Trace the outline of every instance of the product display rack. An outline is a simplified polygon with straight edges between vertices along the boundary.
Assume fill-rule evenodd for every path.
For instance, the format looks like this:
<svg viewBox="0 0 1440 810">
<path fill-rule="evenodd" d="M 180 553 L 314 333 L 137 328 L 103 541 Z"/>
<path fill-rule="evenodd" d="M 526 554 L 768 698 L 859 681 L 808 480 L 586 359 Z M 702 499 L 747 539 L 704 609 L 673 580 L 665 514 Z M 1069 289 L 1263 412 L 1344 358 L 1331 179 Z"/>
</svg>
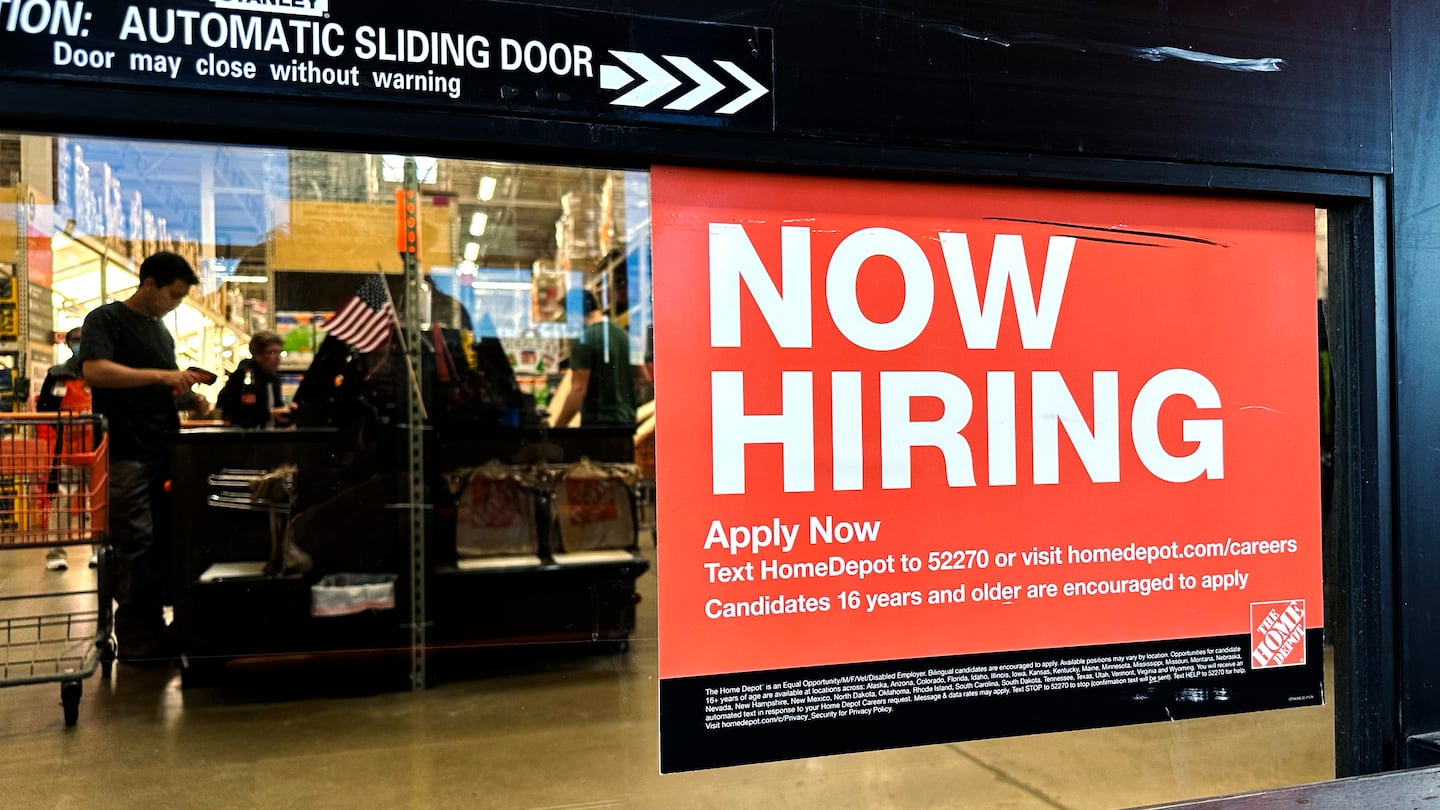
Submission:
<svg viewBox="0 0 1440 810">
<path fill-rule="evenodd" d="M 426 546 L 419 576 L 425 603 L 416 606 L 416 590 L 407 574 L 415 558 L 411 555 L 408 487 L 402 477 L 378 475 L 350 481 L 345 437 L 337 430 L 245 431 L 218 428 L 186 431 L 175 451 L 173 474 L 174 525 L 200 528 L 177 533 L 173 579 L 175 631 L 187 686 L 209 685 L 228 669 L 279 667 L 322 660 L 364 663 L 390 688 L 414 687 L 414 656 L 426 659 L 425 685 L 452 674 L 463 675 L 464 652 L 544 643 L 535 649 L 554 649 L 558 643 L 607 652 L 624 651 L 635 624 L 636 580 L 650 567 L 637 548 L 563 555 L 549 534 L 551 506 L 542 500 L 534 506 L 540 541 L 538 553 L 526 559 L 459 560 L 455 549 L 455 508 L 438 487 L 430 487 L 421 508 Z M 313 617 L 310 589 L 317 572 L 264 574 L 271 541 L 267 510 L 217 509 L 210 505 L 210 478 L 228 469 L 266 470 L 287 463 L 297 464 L 294 536 L 296 544 L 314 558 L 318 571 L 397 575 L 393 608 L 337 618 Z M 588 458 L 628 463 L 631 444 L 627 429 L 591 428 L 553 430 L 521 428 L 487 438 L 438 442 L 424 448 L 430 472 L 516 457 L 537 446 L 560 447 L 565 459 Z M 408 625 L 412 614 L 424 617 L 426 642 L 417 649 Z M 405 453 L 403 436 L 395 436 L 391 452 Z M 439 672 L 428 669 L 437 653 L 441 656 Z"/>
<path fill-rule="evenodd" d="M 454 541 L 459 513 L 453 503 L 436 510 L 430 597 L 433 621 L 431 637 L 436 647 L 445 649 L 566 642 L 593 645 L 608 651 L 625 651 L 635 625 L 636 579 L 650 569 L 648 561 L 639 553 L 637 528 L 640 524 L 638 489 L 629 487 L 627 503 L 632 531 L 629 544 L 623 549 L 566 552 L 555 533 L 557 513 L 552 478 L 569 464 L 583 458 L 608 464 L 633 464 L 633 442 L 630 429 L 622 427 L 583 427 L 570 429 L 522 428 L 491 437 L 468 437 L 442 443 L 434 450 L 440 469 L 451 470 L 492 462 L 522 462 L 521 467 L 548 479 L 532 489 L 537 541 L 536 553 L 459 558 Z M 527 463 L 543 454 L 559 463 Z"/>
<path fill-rule="evenodd" d="M 397 660 L 406 660 L 404 680 L 412 690 L 430 685 L 429 660 L 435 652 L 554 641 L 597 643 L 612 651 L 624 651 L 635 624 L 636 578 L 649 569 L 632 539 L 628 548 L 589 554 L 561 554 L 550 536 L 551 502 L 542 495 L 534 511 L 540 539 L 538 553 L 529 561 L 460 561 L 456 555 L 454 513 L 437 483 L 442 473 L 495 460 L 516 463 L 543 445 L 547 461 L 634 462 L 630 429 L 590 428 L 554 431 L 536 428 L 496 429 L 490 437 L 435 436 L 416 385 L 406 385 L 401 421 L 389 426 L 373 477 L 363 477 L 347 454 L 348 437 L 335 430 L 257 431 L 214 430 L 182 435 L 173 470 L 175 526 L 201 525 L 205 480 L 226 469 L 262 470 L 293 462 L 298 468 L 294 538 L 324 573 L 385 574 L 397 576 L 393 606 L 338 620 L 311 615 L 308 577 L 293 573 L 264 574 L 271 534 L 256 521 L 234 520 L 201 537 L 178 539 L 174 573 L 175 621 L 187 685 L 208 683 L 231 662 L 243 658 L 273 661 L 290 657 L 364 657 L 380 661 L 383 670 L 398 675 Z M 409 374 L 423 374 L 419 307 L 405 311 L 403 356 Z M 419 300 L 420 270 L 414 253 L 403 252 L 406 300 Z M 414 159 L 406 159 L 406 183 L 415 192 Z M 633 489 L 628 500 L 632 529 L 639 523 Z"/>
</svg>

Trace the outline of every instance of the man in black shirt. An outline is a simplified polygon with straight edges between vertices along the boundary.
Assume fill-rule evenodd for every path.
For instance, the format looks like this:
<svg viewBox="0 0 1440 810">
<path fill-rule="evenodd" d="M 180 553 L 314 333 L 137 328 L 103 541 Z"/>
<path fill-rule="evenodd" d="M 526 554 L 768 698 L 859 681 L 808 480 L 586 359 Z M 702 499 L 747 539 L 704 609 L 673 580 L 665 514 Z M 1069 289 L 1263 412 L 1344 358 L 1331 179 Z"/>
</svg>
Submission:
<svg viewBox="0 0 1440 810">
<path fill-rule="evenodd" d="M 86 316 L 79 355 L 85 378 L 92 391 L 94 411 L 107 417 L 110 440 L 110 531 L 117 558 L 109 579 L 118 607 L 114 620 L 121 661 L 166 664 L 170 656 L 162 608 L 166 604 L 170 569 L 169 506 L 164 490 L 168 475 L 170 443 L 179 429 L 178 406 L 203 414 L 210 404 L 189 390 L 200 379 L 177 367 L 173 339 L 161 319 L 176 308 L 199 280 L 189 262 L 175 253 L 159 252 L 144 260 L 139 271 L 140 285 L 127 300 L 103 305 Z"/>
</svg>

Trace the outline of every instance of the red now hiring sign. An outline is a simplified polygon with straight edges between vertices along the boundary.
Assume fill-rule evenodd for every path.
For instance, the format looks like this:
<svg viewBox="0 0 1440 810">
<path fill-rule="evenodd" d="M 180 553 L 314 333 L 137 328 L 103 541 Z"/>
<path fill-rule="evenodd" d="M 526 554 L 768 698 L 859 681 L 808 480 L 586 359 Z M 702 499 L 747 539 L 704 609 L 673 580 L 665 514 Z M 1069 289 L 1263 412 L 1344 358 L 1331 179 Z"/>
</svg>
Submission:
<svg viewBox="0 0 1440 810">
<path fill-rule="evenodd" d="M 1255 639 L 1255 667 L 1303 661 L 1303 631 L 1322 624 L 1314 208 L 1297 202 L 799 177 L 659 167 L 652 171 L 658 500 L 660 673 L 663 679 L 945 656 L 1205 638 Z M 1248 623 L 1252 603 L 1271 607 Z"/>
</svg>

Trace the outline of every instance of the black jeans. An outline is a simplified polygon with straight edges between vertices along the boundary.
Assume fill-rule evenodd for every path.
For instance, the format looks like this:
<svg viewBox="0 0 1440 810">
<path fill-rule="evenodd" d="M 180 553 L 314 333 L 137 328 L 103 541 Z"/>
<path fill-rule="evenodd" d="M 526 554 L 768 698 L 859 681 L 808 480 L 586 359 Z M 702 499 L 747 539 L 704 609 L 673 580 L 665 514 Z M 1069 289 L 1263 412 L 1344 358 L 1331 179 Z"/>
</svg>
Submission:
<svg viewBox="0 0 1440 810">
<path fill-rule="evenodd" d="M 110 534 L 115 551 L 115 563 L 111 568 L 111 589 L 118 606 L 115 616 L 117 636 L 123 645 L 127 635 L 155 635 L 164 631 L 163 607 L 168 601 L 171 559 L 169 499 L 164 487 L 169 473 L 166 461 L 143 462 L 126 460 L 111 460 L 109 467 Z"/>
</svg>

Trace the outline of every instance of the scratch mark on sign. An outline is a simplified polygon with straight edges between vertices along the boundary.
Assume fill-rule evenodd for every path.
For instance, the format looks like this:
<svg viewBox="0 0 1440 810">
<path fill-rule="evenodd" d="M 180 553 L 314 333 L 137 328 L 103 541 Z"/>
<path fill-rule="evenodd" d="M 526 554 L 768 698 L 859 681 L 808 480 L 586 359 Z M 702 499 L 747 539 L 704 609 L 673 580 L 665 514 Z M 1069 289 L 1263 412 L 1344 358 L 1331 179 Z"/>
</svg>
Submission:
<svg viewBox="0 0 1440 810">
<path fill-rule="evenodd" d="M 1094 53 L 1127 56 L 1137 59 L 1156 62 L 1171 61 L 1182 61 L 1218 69 L 1238 72 L 1257 73 L 1279 72 L 1286 64 L 1285 60 L 1277 57 L 1248 58 L 1227 56 L 1172 46 L 1131 46 L 1122 44 L 1066 38 L 1039 33 L 1028 33 L 1005 36 L 975 30 L 952 24 L 930 23 L 922 26 L 929 29 L 955 34 L 964 38 L 1008 48 L 1017 45 L 1046 46 L 1082 53 Z"/>
<path fill-rule="evenodd" d="M 1228 245 L 1200 237 L 1171 233 L 1130 230 L 1126 225 L 1101 226 L 1085 225 L 1063 222 L 1011 217 L 987 217 L 986 220 L 1033 224 L 1082 230 L 1103 231 L 1119 235 L 1173 240 L 1220 247 L 1228 247 Z M 1126 242 L 1125 243 L 1155 246 L 1150 243 Z"/>
<path fill-rule="evenodd" d="M 1131 240 L 1117 239 L 1089 236 L 1077 235 L 1072 237 L 1079 241 L 1147 247 L 1164 248 L 1168 248 L 1171 246 L 1150 242 L 1146 242 Z"/>
<path fill-rule="evenodd" d="M 1138 49 L 1137 57 L 1153 61 L 1163 61 L 1167 59 L 1174 59 L 1196 63 L 1227 70 L 1243 72 L 1279 72 L 1285 64 L 1284 60 L 1276 57 L 1250 58 L 1230 57 L 1168 46 Z"/>
</svg>

